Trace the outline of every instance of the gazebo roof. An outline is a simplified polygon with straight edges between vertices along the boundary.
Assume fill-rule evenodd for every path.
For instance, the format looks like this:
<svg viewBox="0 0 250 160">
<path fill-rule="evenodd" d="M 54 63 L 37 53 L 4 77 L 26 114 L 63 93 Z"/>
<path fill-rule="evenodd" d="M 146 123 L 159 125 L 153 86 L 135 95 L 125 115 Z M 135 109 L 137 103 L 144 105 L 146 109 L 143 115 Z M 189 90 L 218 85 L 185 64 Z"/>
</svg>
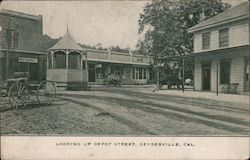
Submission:
<svg viewBox="0 0 250 160">
<path fill-rule="evenodd" d="M 54 46 L 48 49 L 49 50 L 65 49 L 74 50 L 83 50 L 83 48 L 79 47 L 81 46 L 77 44 L 69 33 L 68 31 Z"/>
</svg>

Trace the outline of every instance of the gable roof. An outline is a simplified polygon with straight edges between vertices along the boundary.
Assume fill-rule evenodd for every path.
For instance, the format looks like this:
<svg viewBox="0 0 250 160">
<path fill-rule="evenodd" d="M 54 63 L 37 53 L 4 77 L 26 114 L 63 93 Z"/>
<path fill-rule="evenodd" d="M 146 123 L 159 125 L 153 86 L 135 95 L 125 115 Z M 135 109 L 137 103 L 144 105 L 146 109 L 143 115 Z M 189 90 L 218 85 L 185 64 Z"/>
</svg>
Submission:
<svg viewBox="0 0 250 160">
<path fill-rule="evenodd" d="M 198 24 L 188 29 L 188 32 L 192 33 L 192 32 L 200 30 L 211 27 L 219 25 L 233 21 L 249 17 L 249 2 L 247 1 L 245 2 L 240 4 L 225 11 L 213 17 Z"/>
<path fill-rule="evenodd" d="M 80 47 L 81 46 L 77 44 L 69 33 L 68 31 L 54 46 L 48 49 L 49 50 L 62 49 L 77 50 L 84 50 Z"/>
</svg>

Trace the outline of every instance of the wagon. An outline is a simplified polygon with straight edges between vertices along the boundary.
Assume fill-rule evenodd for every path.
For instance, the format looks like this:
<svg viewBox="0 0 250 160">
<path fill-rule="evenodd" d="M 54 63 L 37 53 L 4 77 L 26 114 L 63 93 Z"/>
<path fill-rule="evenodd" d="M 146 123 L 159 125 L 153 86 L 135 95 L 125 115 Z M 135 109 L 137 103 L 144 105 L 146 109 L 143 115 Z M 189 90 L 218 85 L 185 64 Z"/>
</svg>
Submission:
<svg viewBox="0 0 250 160">
<path fill-rule="evenodd" d="M 31 103 L 31 97 L 35 98 L 38 103 L 41 104 L 47 103 L 50 104 L 54 101 L 56 93 L 56 88 L 54 82 L 47 80 L 42 81 L 38 84 L 33 84 L 27 81 L 27 76 L 25 76 L 22 73 L 20 74 L 14 78 L 7 79 L 6 82 L 7 86 L 5 87 L 7 92 L 8 98 L 9 101 L 11 105 L 17 109 L 17 108 L 21 106 L 26 106 L 30 101 Z"/>
<path fill-rule="evenodd" d="M 117 78 L 117 76 L 113 74 L 109 74 L 105 80 L 103 81 L 103 85 L 108 86 L 106 87 L 115 86 L 121 86 L 121 82 L 119 78 L 118 76 Z"/>
</svg>

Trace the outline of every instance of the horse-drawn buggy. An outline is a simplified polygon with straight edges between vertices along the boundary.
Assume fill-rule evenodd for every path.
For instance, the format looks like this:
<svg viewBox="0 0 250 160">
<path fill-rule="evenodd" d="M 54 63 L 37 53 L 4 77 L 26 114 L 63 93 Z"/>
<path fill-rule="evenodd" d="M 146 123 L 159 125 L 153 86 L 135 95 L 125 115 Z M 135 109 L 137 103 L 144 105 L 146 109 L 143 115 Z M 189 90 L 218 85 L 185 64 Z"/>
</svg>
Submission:
<svg viewBox="0 0 250 160">
<path fill-rule="evenodd" d="M 116 76 L 112 74 L 109 74 L 105 80 L 103 81 L 103 85 L 108 86 L 106 87 L 115 86 L 121 86 L 121 82 L 119 78 L 119 77 Z"/>
<path fill-rule="evenodd" d="M 178 76 L 174 74 L 172 75 L 165 75 L 160 78 L 159 83 L 159 89 L 163 89 L 161 88 L 165 85 L 167 85 L 168 90 L 169 89 L 173 89 L 171 88 L 176 86 L 177 88 L 178 89 L 183 89 L 184 86 L 183 85 L 182 79 L 178 78 Z"/>
<path fill-rule="evenodd" d="M 28 73 L 26 72 L 15 72 L 12 78 L 10 78 L 6 79 L 4 84 L 1 88 L 6 90 L 6 93 L 8 97 L 8 99 L 11 105 L 17 109 L 18 107 L 22 106 L 26 106 L 32 99 L 36 99 L 36 101 L 40 104 L 47 103 L 51 104 L 54 101 L 56 93 L 56 89 L 55 85 L 52 81 L 46 80 L 42 81 L 39 83 L 33 83 L 29 81 L 28 80 Z"/>
</svg>

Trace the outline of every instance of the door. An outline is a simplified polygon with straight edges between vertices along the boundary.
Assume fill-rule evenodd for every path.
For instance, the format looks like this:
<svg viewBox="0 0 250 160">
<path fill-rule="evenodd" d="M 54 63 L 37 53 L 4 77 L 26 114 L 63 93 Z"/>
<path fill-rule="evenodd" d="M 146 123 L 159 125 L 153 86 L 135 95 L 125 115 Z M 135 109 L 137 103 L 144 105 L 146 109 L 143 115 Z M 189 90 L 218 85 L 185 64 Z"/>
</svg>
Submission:
<svg viewBox="0 0 250 160">
<path fill-rule="evenodd" d="M 39 70 L 38 63 L 27 63 L 28 66 L 29 64 L 29 80 L 32 81 L 38 80 L 39 79 L 38 75 L 39 77 Z"/>
<path fill-rule="evenodd" d="M 246 65 L 244 66 L 246 66 L 245 71 L 245 91 L 249 92 L 250 90 L 250 59 L 247 59 L 245 62 Z"/>
<path fill-rule="evenodd" d="M 206 63 L 202 64 L 202 90 L 210 90 L 211 88 L 210 89 L 211 77 L 211 63 Z"/>
<path fill-rule="evenodd" d="M 89 64 L 88 66 L 88 70 L 89 82 L 95 82 L 96 80 L 95 73 L 96 75 L 95 64 Z"/>
</svg>

